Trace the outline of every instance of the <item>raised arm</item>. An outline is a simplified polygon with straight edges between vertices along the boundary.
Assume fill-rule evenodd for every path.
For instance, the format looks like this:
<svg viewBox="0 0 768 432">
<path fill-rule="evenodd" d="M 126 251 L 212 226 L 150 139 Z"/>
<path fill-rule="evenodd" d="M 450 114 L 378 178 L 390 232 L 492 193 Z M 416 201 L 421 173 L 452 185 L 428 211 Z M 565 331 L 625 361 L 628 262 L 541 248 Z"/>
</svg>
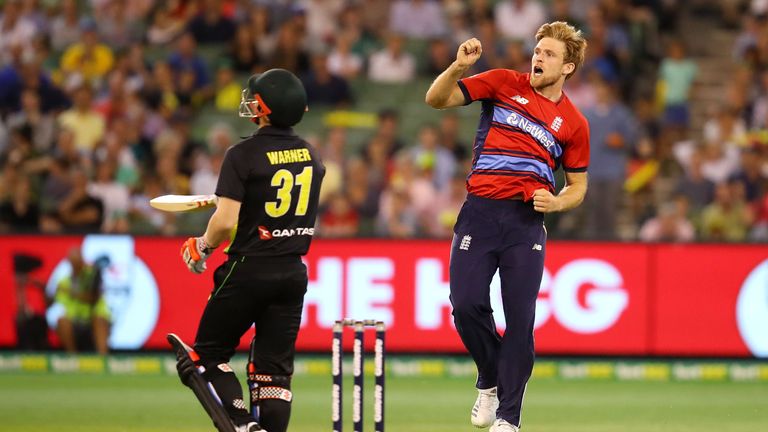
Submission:
<svg viewBox="0 0 768 432">
<path fill-rule="evenodd" d="M 461 106 L 465 104 L 465 98 L 457 82 L 464 74 L 480 57 L 482 53 L 482 48 L 481 43 L 477 38 L 472 38 L 461 44 L 458 49 L 456 59 L 449 67 L 436 78 L 426 93 L 425 102 L 432 107 L 439 109 Z"/>
</svg>

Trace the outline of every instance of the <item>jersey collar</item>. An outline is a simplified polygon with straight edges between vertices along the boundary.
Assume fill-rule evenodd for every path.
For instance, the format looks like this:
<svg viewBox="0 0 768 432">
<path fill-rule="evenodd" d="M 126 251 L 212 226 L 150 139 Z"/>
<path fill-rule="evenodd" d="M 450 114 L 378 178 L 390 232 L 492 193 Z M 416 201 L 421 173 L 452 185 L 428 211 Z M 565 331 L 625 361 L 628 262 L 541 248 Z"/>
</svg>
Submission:
<svg viewBox="0 0 768 432">
<path fill-rule="evenodd" d="M 291 136 L 295 136 L 296 134 L 291 127 L 285 128 L 276 127 L 274 126 L 269 125 L 259 128 L 253 135 Z"/>
</svg>

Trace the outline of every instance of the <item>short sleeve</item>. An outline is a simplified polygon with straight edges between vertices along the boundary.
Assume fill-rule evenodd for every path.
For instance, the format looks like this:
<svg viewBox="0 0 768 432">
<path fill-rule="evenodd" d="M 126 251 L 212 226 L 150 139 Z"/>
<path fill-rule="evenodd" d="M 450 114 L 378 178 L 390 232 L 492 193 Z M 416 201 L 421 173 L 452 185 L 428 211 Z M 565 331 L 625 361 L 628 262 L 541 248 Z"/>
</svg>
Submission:
<svg viewBox="0 0 768 432">
<path fill-rule="evenodd" d="M 222 163 L 215 193 L 217 196 L 229 198 L 239 202 L 243 201 L 245 193 L 245 185 L 247 173 L 243 166 L 248 159 L 237 153 L 240 153 L 238 146 L 233 146 L 228 149 L 225 155 Z"/>
<path fill-rule="evenodd" d="M 495 98 L 497 91 L 506 81 L 510 75 L 510 72 L 504 69 L 493 69 L 459 80 L 458 84 L 464 94 L 466 103 L 483 99 L 491 99 Z"/>
<path fill-rule="evenodd" d="M 575 131 L 571 139 L 564 148 L 562 160 L 564 172 L 586 172 L 589 164 L 589 127 L 587 122 L 583 121 L 582 125 Z"/>
</svg>

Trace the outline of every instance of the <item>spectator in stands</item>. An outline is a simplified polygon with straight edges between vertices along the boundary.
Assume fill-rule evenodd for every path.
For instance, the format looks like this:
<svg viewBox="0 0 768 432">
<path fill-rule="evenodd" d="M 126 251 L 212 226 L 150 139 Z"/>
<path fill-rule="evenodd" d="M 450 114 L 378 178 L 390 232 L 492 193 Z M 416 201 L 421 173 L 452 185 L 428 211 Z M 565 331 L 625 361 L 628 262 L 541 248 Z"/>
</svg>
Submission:
<svg viewBox="0 0 768 432">
<path fill-rule="evenodd" d="M 104 216 L 102 222 L 101 231 L 107 233 L 124 233 L 128 231 L 129 227 L 127 216 L 130 204 L 130 194 L 128 188 L 123 184 L 116 181 L 116 163 L 111 160 L 100 161 L 96 168 L 96 175 L 94 180 L 88 184 L 87 191 L 89 195 L 99 200 L 103 203 L 103 212 Z"/>
<path fill-rule="evenodd" d="M 399 238 L 410 238 L 415 236 L 417 232 L 418 222 L 418 216 L 410 204 L 409 194 L 404 190 L 395 188 L 386 190 L 382 195 L 380 209 L 376 223 L 376 231 L 378 235 L 386 237 Z"/>
<path fill-rule="evenodd" d="M 168 191 L 164 190 L 158 178 L 152 174 L 148 174 L 143 177 L 140 191 L 132 196 L 129 211 L 130 228 L 132 233 L 141 233 L 154 234 L 173 235 L 178 231 L 175 222 L 175 214 L 154 209 L 149 204 L 150 199 L 168 193 Z"/>
<path fill-rule="evenodd" d="M 221 122 L 214 123 L 208 130 L 206 138 L 206 146 L 208 154 L 223 155 L 229 147 L 235 144 L 234 139 L 235 133 L 232 128 L 228 123 L 220 121 Z"/>
<path fill-rule="evenodd" d="M 433 186 L 438 190 L 442 190 L 454 176 L 457 170 L 457 165 L 456 160 L 452 153 L 440 143 L 441 138 L 438 130 L 436 126 L 432 124 L 425 124 L 419 128 L 417 141 L 410 151 L 410 156 L 415 163 L 422 169 L 427 168 L 432 171 L 432 176 Z"/>
<path fill-rule="evenodd" d="M 326 169 L 322 187 L 320 191 L 319 203 L 321 207 L 325 205 L 329 198 L 342 190 L 344 183 L 343 173 L 345 150 L 347 143 L 347 138 L 346 129 L 341 127 L 335 127 L 328 130 L 324 140 L 317 146 L 320 150 L 321 156 Z"/>
<path fill-rule="evenodd" d="M 58 118 L 58 125 L 71 131 L 74 133 L 74 144 L 81 152 L 89 152 L 93 150 L 104 136 L 106 125 L 104 117 L 99 113 L 93 109 L 93 91 L 89 85 L 85 84 L 74 91 L 73 96 L 73 107 L 61 113 Z"/>
<path fill-rule="evenodd" d="M 683 195 L 678 195 L 673 202 L 666 202 L 660 206 L 655 217 L 645 222 L 640 230 L 639 239 L 645 242 L 689 242 L 694 240 L 695 236 L 695 230 L 693 224 L 686 218 L 687 208 L 687 198 Z"/>
<path fill-rule="evenodd" d="M 468 14 L 464 7 L 462 7 L 457 9 L 449 10 L 447 16 L 447 27 L 448 25 L 447 35 L 452 46 L 459 46 L 460 44 L 474 36 L 469 25 Z M 463 6 L 463 2 L 459 4 Z"/>
<path fill-rule="evenodd" d="M 439 131 L 440 137 L 440 144 L 445 148 L 451 152 L 456 162 L 460 165 L 466 162 L 469 157 L 469 152 L 470 146 L 466 143 L 462 141 L 459 135 L 460 131 L 460 119 L 456 111 L 446 111 L 442 116 L 440 120 L 440 127 Z"/>
<path fill-rule="evenodd" d="M 191 19 L 188 25 L 188 30 L 198 44 L 204 44 L 229 43 L 233 38 L 235 34 L 235 25 L 233 21 L 222 14 L 222 6 L 220 0 L 203 0 L 198 3 L 200 8 L 198 13 Z"/>
<path fill-rule="evenodd" d="M 744 203 L 743 190 L 738 184 L 723 182 L 716 185 L 714 201 L 705 207 L 702 214 L 701 229 L 702 239 L 710 241 L 744 241 L 746 237 L 753 218 L 749 207 Z"/>
<path fill-rule="evenodd" d="M 336 28 L 336 24 L 337 18 L 345 6 L 346 1 L 342 0 L 306 0 L 300 3 L 306 16 L 306 24 L 308 37 L 322 44 L 327 44 L 333 39 Z"/>
<path fill-rule="evenodd" d="M 481 41 L 483 47 L 483 53 L 479 60 L 473 65 L 468 73 L 473 74 L 480 73 L 490 69 L 500 67 L 500 50 L 501 42 L 498 37 L 499 33 L 494 22 L 490 17 L 477 22 L 475 26 L 477 34 L 477 38 Z"/>
<path fill-rule="evenodd" d="M 527 71 L 530 67 L 530 55 L 526 52 L 524 44 L 520 41 L 512 40 L 514 41 L 507 41 L 503 46 L 503 50 L 500 57 L 500 66 L 503 68 L 519 71 Z"/>
<path fill-rule="evenodd" d="M 400 122 L 398 113 L 395 109 L 387 108 L 379 111 L 377 118 L 377 125 L 374 133 L 374 137 L 382 140 L 386 145 L 387 153 L 389 157 L 393 156 L 405 147 L 400 135 Z"/>
<path fill-rule="evenodd" d="M 616 222 L 618 213 L 621 209 L 622 188 L 626 175 L 628 156 L 636 144 L 637 138 L 637 124 L 633 114 L 617 97 L 615 87 L 605 80 L 597 80 L 596 85 L 597 98 L 596 105 L 583 111 L 590 125 L 590 192 L 587 196 L 583 207 L 586 215 L 586 238 L 613 238 L 617 235 Z"/>
<path fill-rule="evenodd" d="M 35 148 L 38 152 L 45 153 L 49 151 L 53 146 L 55 130 L 55 118 L 50 114 L 42 112 L 38 93 L 31 89 L 24 89 L 21 94 L 21 110 L 11 114 L 7 117 L 7 124 L 8 128 L 13 129 L 28 124 L 32 132 L 32 139 Z"/>
<path fill-rule="evenodd" d="M 81 169 L 73 168 L 70 173 L 71 188 L 69 193 L 52 213 L 43 215 L 41 219 L 41 227 L 44 232 L 51 233 L 85 233 L 98 232 L 104 221 L 104 205 L 100 200 L 91 196 L 87 191 L 88 179 L 86 174 Z"/>
<path fill-rule="evenodd" d="M 190 179 L 190 193 L 194 195 L 207 195 L 215 193 L 218 177 L 220 172 L 221 164 L 223 160 L 223 154 L 219 153 L 210 155 L 200 151 L 194 155 L 194 170 Z"/>
<path fill-rule="evenodd" d="M 324 210 L 321 214 L 319 220 L 320 233 L 323 237 L 336 238 L 347 238 L 354 237 L 358 234 L 360 223 L 360 217 L 345 194 L 336 192 L 328 198 L 328 203 Z"/>
<path fill-rule="evenodd" d="M 396 0 L 392 2 L 389 17 L 389 30 L 394 33 L 410 38 L 417 39 L 426 39 L 442 37 L 446 35 L 447 27 L 445 21 L 442 7 L 440 1 L 424 0 Z"/>
<path fill-rule="evenodd" d="M 428 45 L 426 70 L 422 71 L 428 76 L 437 76 L 451 64 L 454 58 L 455 52 L 454 47 L 449 44 L 447 40 L 438 38 L 430 40 Z"/>
<path fill-rule="evenodd" d="M 768 193 L 764 193 L 758 202 L 755 212 L 756 216 L 754 224 L 749 236 L 750 240 L 758 242 L 768 242 Z"/>
<path fill-rule="evenodd" d="M 415 58 L 408 52 L 404 50 L 404 40 L 400 35 L 394 34 L 389 34 L 386 39 L 386 44 L 385 48 L 371 55 L 369 61 L 368 76 L 371 81 L 383 83 L 405 83 L 414 79 L 416 74 L 416 65 Z"/>
<path fill-rule="evenodd" d="M 239 105 L 242 91 L 241 84 L 236 81 L 234 72 L 228 60 L 223 60 L 218 65 L 216 73 L 216 86 L 214 100 L 214 104 L 219 111 L 232 112 L 237 112 Z"/>
<path fill-rule="evenodd" d="M 80 22 L 81 37 L 79 42 L 69 46 L 61 56 L 60 67 L 66 78 L 69 87 L 84 83 L 90 86 L 99 87 L 113 66 L 114 62 L 114 56 L 110 47 L 101 42 L 97 30 L 97 23 L 91 18 L 85 17 Z"/>
<path fill-rule="evenodd" d="M 59 7 L 59 12 L 52 17 L 49 29 L 51 46 L 55 52 L 62 52 L 69 46 L 74 44 L 80 39 L 81 35 L 80 18 L 78 10 L 77 0 L 61 0 Z"/>
<path fill-rule="evenodd" d="M 21 0 L 8 0 L 4 3 L 0 20 L 0 64 L 5 65 L 9 64 L 13 59 L 9 56 L 13 47 L 18 47 L 23 52 L 29 53 L 31 47 L 31 43 L 36 30 L 34 23 L 22 17 Z"/>
<path fill-rule="evenodd" d="M 309 106 L 313 106 L 318 105 L 322 106 L 341 107 L 351 104 L 352 98 L 350 87 L 346 80 L 342 77 L 331 73 L 328 68 L 328 57 L 324 54 L 319 53 L 312 56 L 310 72 L 304 76 L 302 80 L 307 94 L 307 101 Z"/>
<path fill-rule="evenodd" d="M 362 158 L 355 158 L 347 161 L 345 168 L 346 180 L 346 187 L 345 192 L 353 206 L 360 216 L 360 235 L 374 235 L 373 223 L 381 212 L 379 207 L 382 193 L 382 188 L 375 184 L 371 184 L 369 174 L 369 166 Z"/>
<path fill-rule="evenodd" d="M 237 27 L 232 43 L 230 44 L 229 59 L 235 72 L 245 74 L 252 74 L 265 67 L 256 46 L 254 33 L 249 25 L 242 24 Z"/>
<path fill-rule="evenodd" d="M 70 178 L 69 173 L 71 165 L 65 158 L 54 158 L 50 165 L 45 179 L 42 184 L 40 204 L 40 208 L 41 214 L 49 214 L 54 212 L 65 198 L 69 195 L 71 188 Z"/>
<path fill-rule="evenodd" d="M 535 34 L 538 29 L 546 20 L 547 14 L 543 5 L 539 0 L 502 0 L 495 4 L 494 10 L 495 24 L 498 31 L 503 38 L 515 40 L 529 40 L 531 34 Z"/>
<path fill-rule="evenodd" d="M 121 50 L 127 48 L 132 42 L 140 39 L 143 35 L 143 29 L 142 22 L 139 18 L 143 17 L 132 17 L 129 13 L 129 7 L 130 3 L 137 3 L 134 1 L 121 0 L 117 1 L 111 1 L 106 4 L 102 12 L 96 15 L 98 26 L 98 31 L 105 43 L 115 50 Z"/>
<path fill-rule="evenodd" d="M 678 178 L 675 190 L 676 194 L 683 194 L 688 197 L 694 222 L 698 223 L 700 219 L 700 215 L 706 205 L 710 203 L 714 198 L 715 184 L 704 176 L 702 170 L 702 163 L 703 163 L 701 151 L 697 151 L 691 155 L 688 163 L 685 167 L 685 172 L 683 176 Z"/>
<path fill-rule="evenodd" d="M 686 128 L 689 123 L 689 99 L 697 73 L 697 67 L 694 61 L 686 57 L 685 48 L 681 40 L 673 40 L 667 47 L 666 57 L 661 61 L 659 76 L 660 83 L 663 87 L 663 94 L 664 110 L 663 119 L 667 124 Z"/>
<path fill-rule="evenodd" d="M 300 76 L 304 74 L 309 70 L 310 62 L 309 55 L 306 49 L 303 45 L 304 31 L 301 21 L 294 19 L 283 24 L 277 31 L 277 38 L 267 63 L 269 68 L 279 68 L 286 69 Z"/>
<path fill-rule="evenodd" d="M 768 185 L 768 180 L 765 173 L 762 172 L 763 157 L 761 149 L 756 145 L 741 148 L 741 162 L 737 172 L 731 175 L 729 179 L 729 183 L 740 183 L 745 193 L 745 199 L 748 204 L 752 206 L 757 206 L 760 199 L 766 190 Z"/>
<path fill-rule="evenodd" d="M 210 95 L 210 79 L 208 65 L 204 59 L 197 54 L 197 43 L 191 32 L 186 32 L 181 35 L 176 42 L 176 49 L 172 52 L 168 58 L 168 64 L 176 76 L 174 78 L 178 82 L 184 73 L 192 73 L 194 81 L 194 89 L 205 95 Z"/>
<path fill-rule="evenodd" d="M 342 11 L 339 18 L 339 28 L 338 33 L 343 33 L 348 37 L 352 52 L 365 59 L 378 49 L 380 44 L 379 38 L 379 34 L 389 27 L 387 25 L 389 6 L 389 0 L 366 0 L 363 5 L 352 3 L 348 4 Z M 366 20 L 369 15 L 375 16 L 375 23 L 371 26 Z M 381 6 L 385 10 L 376 16 L 375 10 Z"/>
<path fill-rule="evenodd" d="M 172 12 L 166 5 L 161 5 L 156 7 L 151 15 L 151 23 L 147 31 L 147 40 L 150 45 L 155 45 L 164 46 L 170 44 L 179 35 L 184 31 L 185 25 L 183 20 L 173 16 Z"/>
<path fill-rule="evenodd" d="M 29 177 L 23 176 L 19 176 L 16 180 L 10 195 L 7 199 L 0 201 L 0 233 L 10 233 L 14 234 L 25 233 L 35 233 L 39 228 L 40 210 L 35 197 L 32 191 L 32 186 Z"/>
<path fill-rule="evenodd" d="M 587 38 L 589 42 L 589 47 L 585 61 L 585 69 L 596 68 L 603 77 L 621 84 L 620 80 L 624 78 L 629 67 L 631 55 L 629 37 L 625 28 L 616 22 L 610 21 L 610 17 L 606 16 L 604 9 L 596 5 L 588 9 L 587 18 Z"/>
<path fill-rule="evenodd" d="M 453 228 L 456 222 L 460 210 L 466 198 L 466 176 L 464 174 L 455 176 L 446 187 L 439 191 L 433 204 L 434 208 L 433 211 L 434 219 L 428 225 L 428 232 L 431 237 L 440 238 L 450 238 L 453 234 Z"/>
<path fill-rule="evenodd" d="M 330 73 L 341 77 L 347 80 L 355 79 L 360 73 L 363 67 L 363 58 L 352 50 L 352 43 L 354 35 L 348 31 L 344 31 L 338 33 L 335 39 L 332 51 L 329 53 L 327 61 L 327 67 Z"/>
</svg>

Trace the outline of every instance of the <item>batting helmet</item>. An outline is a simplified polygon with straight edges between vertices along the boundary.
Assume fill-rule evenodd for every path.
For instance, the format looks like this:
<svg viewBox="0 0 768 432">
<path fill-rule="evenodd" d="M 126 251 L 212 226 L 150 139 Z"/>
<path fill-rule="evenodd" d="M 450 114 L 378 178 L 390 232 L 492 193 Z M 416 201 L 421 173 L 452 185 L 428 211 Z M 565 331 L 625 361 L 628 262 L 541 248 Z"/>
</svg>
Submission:
<svg viewBox="0 0 768 432">
<path fill-rule="evenodd" d="M 240 116 L 254 119 L 267 116 L 273 126 L 288 127 L 298 124 L 307 108 L 307 96 L 302 82 L 292 73 L 284 69 L 271 69 L 260 74 L 252 75 L 248 80 L 246 88 L 242 92 L 239 114 Z"/>
</svg>

